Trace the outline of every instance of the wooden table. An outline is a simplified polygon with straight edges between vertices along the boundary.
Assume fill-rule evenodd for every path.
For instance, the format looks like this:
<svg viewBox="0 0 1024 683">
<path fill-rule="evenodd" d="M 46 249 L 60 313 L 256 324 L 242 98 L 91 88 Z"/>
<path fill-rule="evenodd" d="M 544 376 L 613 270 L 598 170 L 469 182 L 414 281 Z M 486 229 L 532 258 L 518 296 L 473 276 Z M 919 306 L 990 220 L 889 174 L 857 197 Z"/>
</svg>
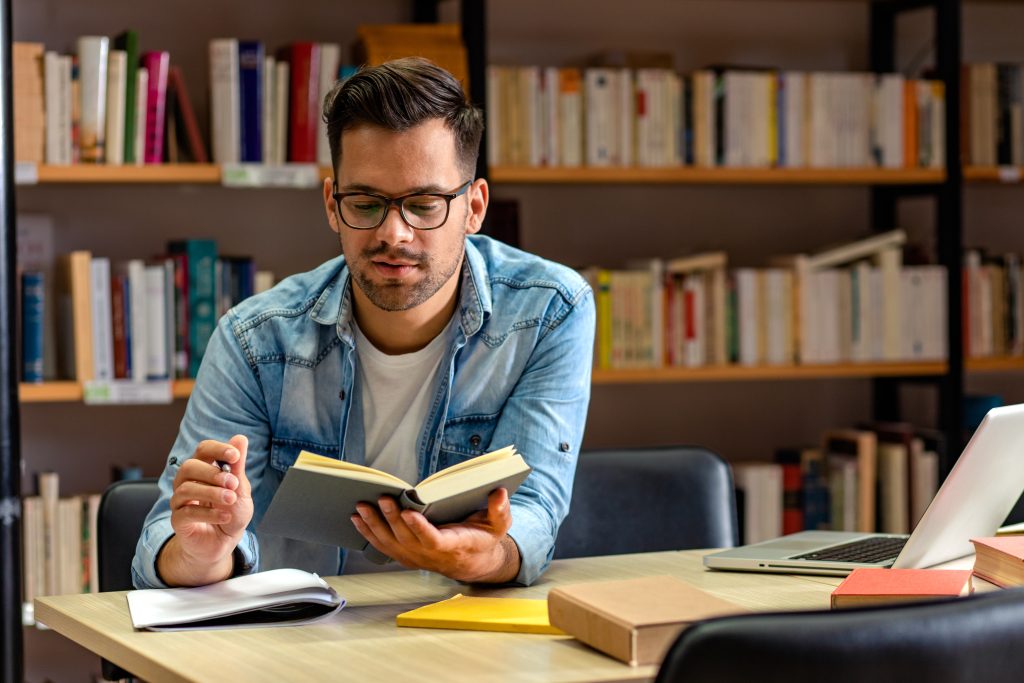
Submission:
<svg viewBox="0 0 1024 683">
<path fill-rule="evenodd" d="M 187 632 L 136 632 L 131 625 L 124 592 L 43 597 L 36 600 L 36 620 L 148 681 L 344 681 L 616 681 L 653 679 L 657 667 L 629 667 L 564 636 L 404 628 L 395 627 L 395 616 L 400 612 L 458 594 L 543 598 L 551 587 L 576 582 L 666 574 L 676 576 L 720 597 L 757 610 L 828 608 L 830 590 L 841 581 L 837 578 L 705 571 L 700 558 L 708 551 L 681 551 L 556 561 L 538 583 L 528 588 L 485 589 L 465 586 L 428 572 L 401 572 L 333 577 L 326 579 L 348 603 L 342 611 L 321 622 L 306 626 Z"/>
</svg>

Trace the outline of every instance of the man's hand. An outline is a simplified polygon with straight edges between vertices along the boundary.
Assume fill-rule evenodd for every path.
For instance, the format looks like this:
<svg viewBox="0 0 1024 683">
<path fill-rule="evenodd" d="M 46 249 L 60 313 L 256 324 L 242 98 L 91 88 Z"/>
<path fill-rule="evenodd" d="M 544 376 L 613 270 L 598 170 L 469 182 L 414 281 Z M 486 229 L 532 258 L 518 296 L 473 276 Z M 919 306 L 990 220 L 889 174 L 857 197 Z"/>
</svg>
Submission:
<svg viewBox="0 0 1024 683">
<path fill-rule="evenodd" d="M 352 522 L 373 547 L 408 568 L 427 569 L 457 580 L 468 582 L 505 582 L 513 580 L 518 574 L 520 566 L 518 547 L 507 533 L 512 523 L 508 492 L 503 487 L 489 494 L 487 511 L 476 512 L 461 523 L 435 527 L 420 513 L 410 510 L 401 511 L 393 498 L 385 496 L 378 501 L 379 511 L 371 505 L 360 503 L 357 507 L 358 514 L 352 516 Z"/>
<path fill-rule="evenodd" d="M 200 443 L 192 458 L 182 463 L 173 483 L 173 493 L 170 500 L 171 524 L 176 534 L 164 545 L 157 559 L 157 567 L 161 578 L 169 585 L 195 586 L 213 583 L 230 577 L 233 567 L 233 551 L 243 537 L 245 529 L 254 514 L 250 485 L 245 474 L 248 439 L 242 435 L 236 435 L 227 443 L 207 440 Z M 230 472 L 222 472 L 216 461 L 227 462 L 231 468 Z"/>
</svg>

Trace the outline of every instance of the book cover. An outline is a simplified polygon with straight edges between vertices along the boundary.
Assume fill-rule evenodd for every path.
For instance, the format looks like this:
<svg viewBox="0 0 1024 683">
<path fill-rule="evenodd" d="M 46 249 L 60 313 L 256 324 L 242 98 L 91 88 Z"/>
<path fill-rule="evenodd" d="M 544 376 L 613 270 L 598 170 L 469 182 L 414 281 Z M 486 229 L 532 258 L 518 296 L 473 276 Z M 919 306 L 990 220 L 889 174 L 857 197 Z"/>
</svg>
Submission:
<svg viewBox="0 0 1024 683">
<path fill-rule="evenodd" d="M 522 457 L 510 446 L 503 449 L 474 458 L 437 472 L 415 486 L 381 471 L 302 451 L 285 476 L 259 526 L 259 532 L 301 540 L 359 550 L 373 550 L 351 522 L 357 502 L 364 501 L 374 503 L 383 495 L 393 496 L 402 508 L 417 510 L 435 525 L 459 522 L 478 510 L 486 509 L 488 495 L 497 488 L 505 487 L 511 496 L 531 471 Z"/>
<path fill-rule="evenodd" d="M 831 605 L 832 609 L 907 601 L 933 599 L 966 595 L 970 592 L 968 581 L 971 574 L 970 570 L 862 568 L 861 568 L 855 568 L 831 594 Z"/>
<path fill-rule="evenodd" d="M 234 39 L 214 39 L 209 43 L 210 63 L 211 121 L 210 125 L 212 142 L 213 160 L 217 164 L 237 163 L 240 159 L 240 98 L 238 48 L 238 41 Z"/>
<path fill-rule="evenodd" d="M 191 239 L 169 243 L 168 250 L 171 254 L 184 253 L 187 262 L 188 328 L 189 342 L 188 346 L 189 376 L 194 378 L 198 372 L 207 344 L 217 323 L 216 308 L 216 283 L 215 276 L 217 256 L 217 244 L 214 240 Z"/>
<path fill-rule="evenodd" d="M 258 163 L 265 160 L 262 153 L 263 135 L 263 124 L 262 109 L 264 80 L 263 76 L 264 60 L 264 45 L 258 41 L 239 41 L 238 48 L 240 147 L 240 158 L 241 162 Z"/>
<path fill-rule="evenodd" d="M 110 262 L 108 258 L 94 257 L 91 261 L 91 279 L 90 283 L 92 314 L 94 378 L 98 380 L 109 380 L 114 378 L 111 297 L 111 277 Z"/>
<path fill-rule="evenodd" d="M 28 271 L 21 274 L 21 284 L 22 366 L 21 381 L 37 383 L 44 381 L 44 329 L 46 298 L 43 273 L 39 271 Z"/>
<path fill-rule="evenodd" d="M 128 164 L 136 164 L 138 152 L 135 143 L 136 135 L 137 105 L 138 98 L 137 91 L 139 51 L 138 36 L 134 30 L 127 30 L 115 36 L 113 43 L 115 49 L 124 52 L 126 56 L 125 65 L 125 89 L 123 95 L 124 102 L 123 163 Z"/>
<path fill-rule="evenodd" d="M 298 163 L 317 163 L 317 122 L 320 116 L 319 97 L 320 62 L 320 44 L 305 42 L 299 42 L 291 45 L 288 51 L 290 59 L 290 116 L 288 161 Z"/>
<path fill-rule="evenodd" d="M 92 342 L 92 322 L 90 284 L 91 278 L 91 252 L 81 250 L 60 256 L 58 261 L 57 280 L 58 304 L 60 308 L 59 323 L 61 333 L 57 335 L 62 351 L 58 356 L 61 376 L 83 382 L 94 378 Z"/>
<path fill-rule="evenodd" d="M 177 66 L 171 66 L 168 78 L 168 87 L 174 93 L 175 111 L 175 120 L 177 139 L 179 146 L 186 142 L 191 163 L 208 163 L 209 159 L 194 111 L 182 70 Z"/>
<path fill-rule="evenodd" d="M 400 627 L 408 627 L 508 632 L 556 635 L 566 635 L 563 631 L 550 625 L 547 600 L 485 597 L 475 597 L 459 594 L 448 599 L 431 604 L 397 615 L 395 624 Z"/>
<path fill-rule="evenodd" d="M 588 645 L 630 665 L 658 664 L 681 631 L 695 621 L 748 611 L 739 606 L 721 599 L 685 582 L 670 576 L 655 576 L 643 578 L 583 583 L 553 588 L 548 595 L 549 623 Z"/>
<path fill-rule="evenodd" d="M 79 139 L 80 159 L 82 163 L 103 163 L 105 159 L 106 109 L 108 64 L 108 38 L 101 36 L 85 36 L 78 39 L 78 48 L 80 93 L 81 98 L 80 105 Z"/>
<path fill-rule="evenodd" d="M 122 50 L 109 50 L 108 65 L 108 81 L 106 95 L 106 131 L 105 160 L 108 165 L 122 165 L 124 161 L 124 147 L 126 114 L 127 66 L 127 53 Z"/>
<path fill-rule="evenodd" d="M 165 51 L 152 51 L 142 54 L 142 63 L 148 74 L 148 87 L 146 107 L 145 164 L 158 164 L 163 162 L 164 156 L 164 135 L 166 115 L 166 100 L 169 63 L 169 53 Z"/>
</svg>

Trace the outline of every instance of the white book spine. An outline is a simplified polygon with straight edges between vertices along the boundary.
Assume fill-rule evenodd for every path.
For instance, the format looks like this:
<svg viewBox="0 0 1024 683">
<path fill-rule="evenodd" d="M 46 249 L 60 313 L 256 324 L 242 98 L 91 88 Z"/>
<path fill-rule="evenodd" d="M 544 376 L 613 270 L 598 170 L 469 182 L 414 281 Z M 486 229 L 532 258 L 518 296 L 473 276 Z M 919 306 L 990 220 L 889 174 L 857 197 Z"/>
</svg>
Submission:
<svg viewBox="0 0 1024 683">
<path fill-rule="evenodd" d="M 559 147 L 561 165 L 568 167 L 577 167 L 583 164 L 583 130 L 582 125 L 583 109 L 582 95 L 578 87 L 570 87 L 563 82 L 567 79 L 572 79 L 578 85 L 578 76 L 574 76 L 563 71 L 560 75 L 560 81 L 558 98 L 559 118 L 559 129 L 561 136 Z"/>
<path fill-rule="evenodd" d="M 59 136 L 59 151 L 62 164 L 71 164 L 74 156 L 72 125 L 73 98 L 72 91 L 72 74 L 73 62 L 71 56 L 65 55 L 60 57 L 60 96 L 58 109 L 60 131 Z"/>
<path fill-rule="evenodd" d="M 240 158 L 240 101 L 238 39 L 213 39 L 209 43 L 210 63 L 211 116 L 214 162 L 219 164 L 238 163 Z"/>
<path fill-rule="evenodd" d="M 144 154 L 138 152 L 143 149 L 145 144 L 146 112 L 148 101 L 148 70 L 141 66 L 136 73 L 136 115 L 135 138 L 135 165 L 140 166 L 144 164 Z"/>
<path fill-rule="evenodd" d="M 883 360 L 897 360 L 900 354 L 901 345 L 900 334 L 903 309 L 901 301 L 900 271 L 902 260 L 901 248 L 894 247 L 883 249 L 878 256 L 878 262 L 882 280 L 883 298 L 884 302 L 883 355 Z"/>
<path fill-rule="evenodd" d="M 321 43 L 320 49 L 319 97 L 318 101 L 322 107 L 325 98 L 338 79 L 341 49 L 339 44 L 333 43 Z M 317 158 L 319 166 L 328 167 L 332 165 L 329 143 L 327 136 L 326 124 L 322 116 L 318 116 Z"/>
<path fill-rule="evenodd" d="M 149 346 L 147 302 L 145 268 L 143 261 L 136 258 L 128 262 L 128 270 L 131 347 L 131 379 L 135 381 L 146 381 L 148 368 L 148 350 Z"/>
<path fill-rule="evenodd" d="M 46 163 L 55 165 L 70 163 L 70 155 L 65 157 L 65 140 L 62 136 L 65 132 L 65 117 L 68 129 L 70 125 L 70 113 L 66 107 L 67 102 L 62 104 L 64 79 L 63 69 L 64 63 L 60 55 L 52 51 L 47 51 L 44 55 L 44 85 L 46 137 L 45 142 L 45 155 Z M 70 141 L 70 131 L 67 131 L 67 141 Z"/>
<path fill-rule="evenodd" d="M 501 123 L 500 67 L 489 65 L 486 71 L 487 86 L 486 119 L 487 154 L 490 165 L 495 166 L 501 165 L 503 161 L 500 156 L 501 148 Z"/>
<path fill-rule="evenodd" d="M 82 163 L 103 163 L 105 157 L 106 113 L 109 39 L 101 36 L 85 36 L 78 39 L 79 74 L 80 84 L 80 108 L 79 143 Z"/>
<path fill-rule="evenodd" d="M 98 380 L 113 380 L 113 351 L 110 270 L 110 259 L 94 257 L 91 262 L 91 271 L 90 292 L 92 300 L 92 309 L 93 323 L 92 328 L 93 344 L 94 378 Z"/>
<path fill-rule="evenodd" d="M 145 293 L 145 311 L 147 331 L 146 346 L 146 380 L 168 379 L 167 370 L 170 361 L 167 347 L 166 308 L 166 278 L 165 269 L 162 264 L 145 266 L 144 271 Z"/>
<path fill-rule="evenodd" d="M 274 85 L 276 74 L 276 59 L 272 56 L 264 56 L 263 87 L 261 94 L 262 138 L 261 160 L 266 164 L 274 163 L 275 156 L 274 151 L 274 131 L 275 127 L 274 118 L 275 111 L 274 106 L 275 89 Z"/>
<path fill-rule="evenodd" d="M 127 70 L 127 52 L 120 50 L 111 50 L 109 54 L 108 65 L 106 139 L 106 163 L 113 165 L 122 165 L 124 160 L 125 110 L 125 101 Z"/>
<path fill-rule="evenodd" d="M 288 62 L 281 61 L 276 64 L 274 103 L 275 110 L 274 117 L 275 128 L 274 137 L 274 149 L 275 155 L 274 163 L 279 164 L 285 163 L 287 148 L 289 89 L 290 72 Z"/>
<path fill-rule="evenodd" d="M 545 89 L 544 106 L 545 147 L 544 154 L 544 163 L 549 166 L 557 166 L 560 155 L 559 147 L 560 137 L 558 128 L 559 124 L 558 102 L 559 98 L 559 74 L 557 68 L 551 67 L 544 69 L 543 80 Z"/>
<path fill-rule="evenodd" d="M 634 161 L 634 139 L 635 93 L 632 70 L 622 68 L 618 73 L 617 109 L 618 135 L 618 165 L 625 167 L 633 165 Z"/>
</svg>

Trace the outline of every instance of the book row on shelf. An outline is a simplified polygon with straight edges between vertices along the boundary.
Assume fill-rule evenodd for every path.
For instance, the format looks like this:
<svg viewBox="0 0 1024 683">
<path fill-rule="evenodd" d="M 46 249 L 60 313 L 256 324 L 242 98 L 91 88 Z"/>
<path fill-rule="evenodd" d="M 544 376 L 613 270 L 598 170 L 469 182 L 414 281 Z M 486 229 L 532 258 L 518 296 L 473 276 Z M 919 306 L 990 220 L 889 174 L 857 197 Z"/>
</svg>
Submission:
<svg viewBox="0 0 1024 683">
<path fill-rule="evenodd" d="M 980 63 L 967 65 L 962 68 L 961 99 L 961 145 L 963 162 L 978 166 L 1024 166 L 1024 65 L 1004 63 Z"/>
<path fill-rule="evenodd" d="M 684 75 L 669 69 L 577 68 L 491 66 L 488 70 L 488 145 L 491 164 L 514 166 L 590 166 L 796 168 L 943 168 L 945 163 L 945 121 L 944 84 L 940 81 L 907 79 L 898 74 L 797 72 L 791 71 L 698 70 Z"/>
<path fill-rule="evenodd" d="M 772 462 L 737 462 L 732 465 L 737 492 L 742 543 L 752 543 L 807 529 L 854 531 L 906 534 L 917 524 L 937 491 L 940 481 L 939 461 L 945 446 L 941 433 L 904 423 L 888 423 L 853 429 L 833 429 L 825 432 L 820 446 L 778 450 Z"/>
<path fill-rule="evenodd" d="M 220 316 L 240 301 L 273 285 L 273 274 L 257 270 L 251 257 L 219 255 L 215 240 L 191 239 L 168 242 L 166 253 L 147 259 L 136 258 L 119 264 L 81 249 L 55 258 L 38 255 L 48 251 L 47 221 L 26 219 L 18 225 L 24 235 L 32 225 L 37 229 L 24 242 L 20 281 L 22 382 L 39 382 L 54 378 L 71 379 L 81 382 L 125 379 L 140 382 L 195 377 L 209 338 Z"/>
<path fill-rule="evenodd" d="M 209 41 L 210 124 L 212 156 L 198 123 L 182 70 L 171 63 L 168 51 L 141 51 L 138 33 L 128 30 L 111 39 L 105 36 L 84 36 L 77 39 L 75 55 L 61 55 L 40 43 L 16 42 L 13 48 L 16 140 L 15 153 L 17 161 L 63 165 L 75 163 L 120 164 L 207 163 L 211 157 L 217 163 L 315 163 L 332 166 L 321 104 L 335 81 L 354 73 L 355 67 L 343 65 L 339 43 L 293 42 L 270 55 L 261 41 L 226 38 Z M 465 78 L 467 72 L 465 50 L 453 25 L 417 26 L 360 26 L 356 55 L 367 60 L 382 61 L 392 54 L 421 54 L 431 56 Z"/>
<path fill-rule="evenodd" d="M 965 356 L 969 358 L 1020 356 L 1024 353 L 1024 283 L 1020 254 L 1008 253 L 998 256 L 990 256 L 977 249 L 967 249 L 964 254 L 963 275 L 963 298 L 964 342 Z"/>
<path fill-rule="evenodd" d="M 728 269 L 725 252 L 710 252 L 668 260 L 652 259 L 626 271 L 591 267 L 582 271 L 596 292 L 597 320 L 595 367 L 604 369 L 720 366 L 734 364 L 748 366 L 893 361 L 930 361 L 946 359 L 946 272 L 942 266 L 908 266 L 901 263 L 905 232 L 896 230 L 822 251 L 818 254 L 779 258 L 784 267 Z"/>
</svg>

